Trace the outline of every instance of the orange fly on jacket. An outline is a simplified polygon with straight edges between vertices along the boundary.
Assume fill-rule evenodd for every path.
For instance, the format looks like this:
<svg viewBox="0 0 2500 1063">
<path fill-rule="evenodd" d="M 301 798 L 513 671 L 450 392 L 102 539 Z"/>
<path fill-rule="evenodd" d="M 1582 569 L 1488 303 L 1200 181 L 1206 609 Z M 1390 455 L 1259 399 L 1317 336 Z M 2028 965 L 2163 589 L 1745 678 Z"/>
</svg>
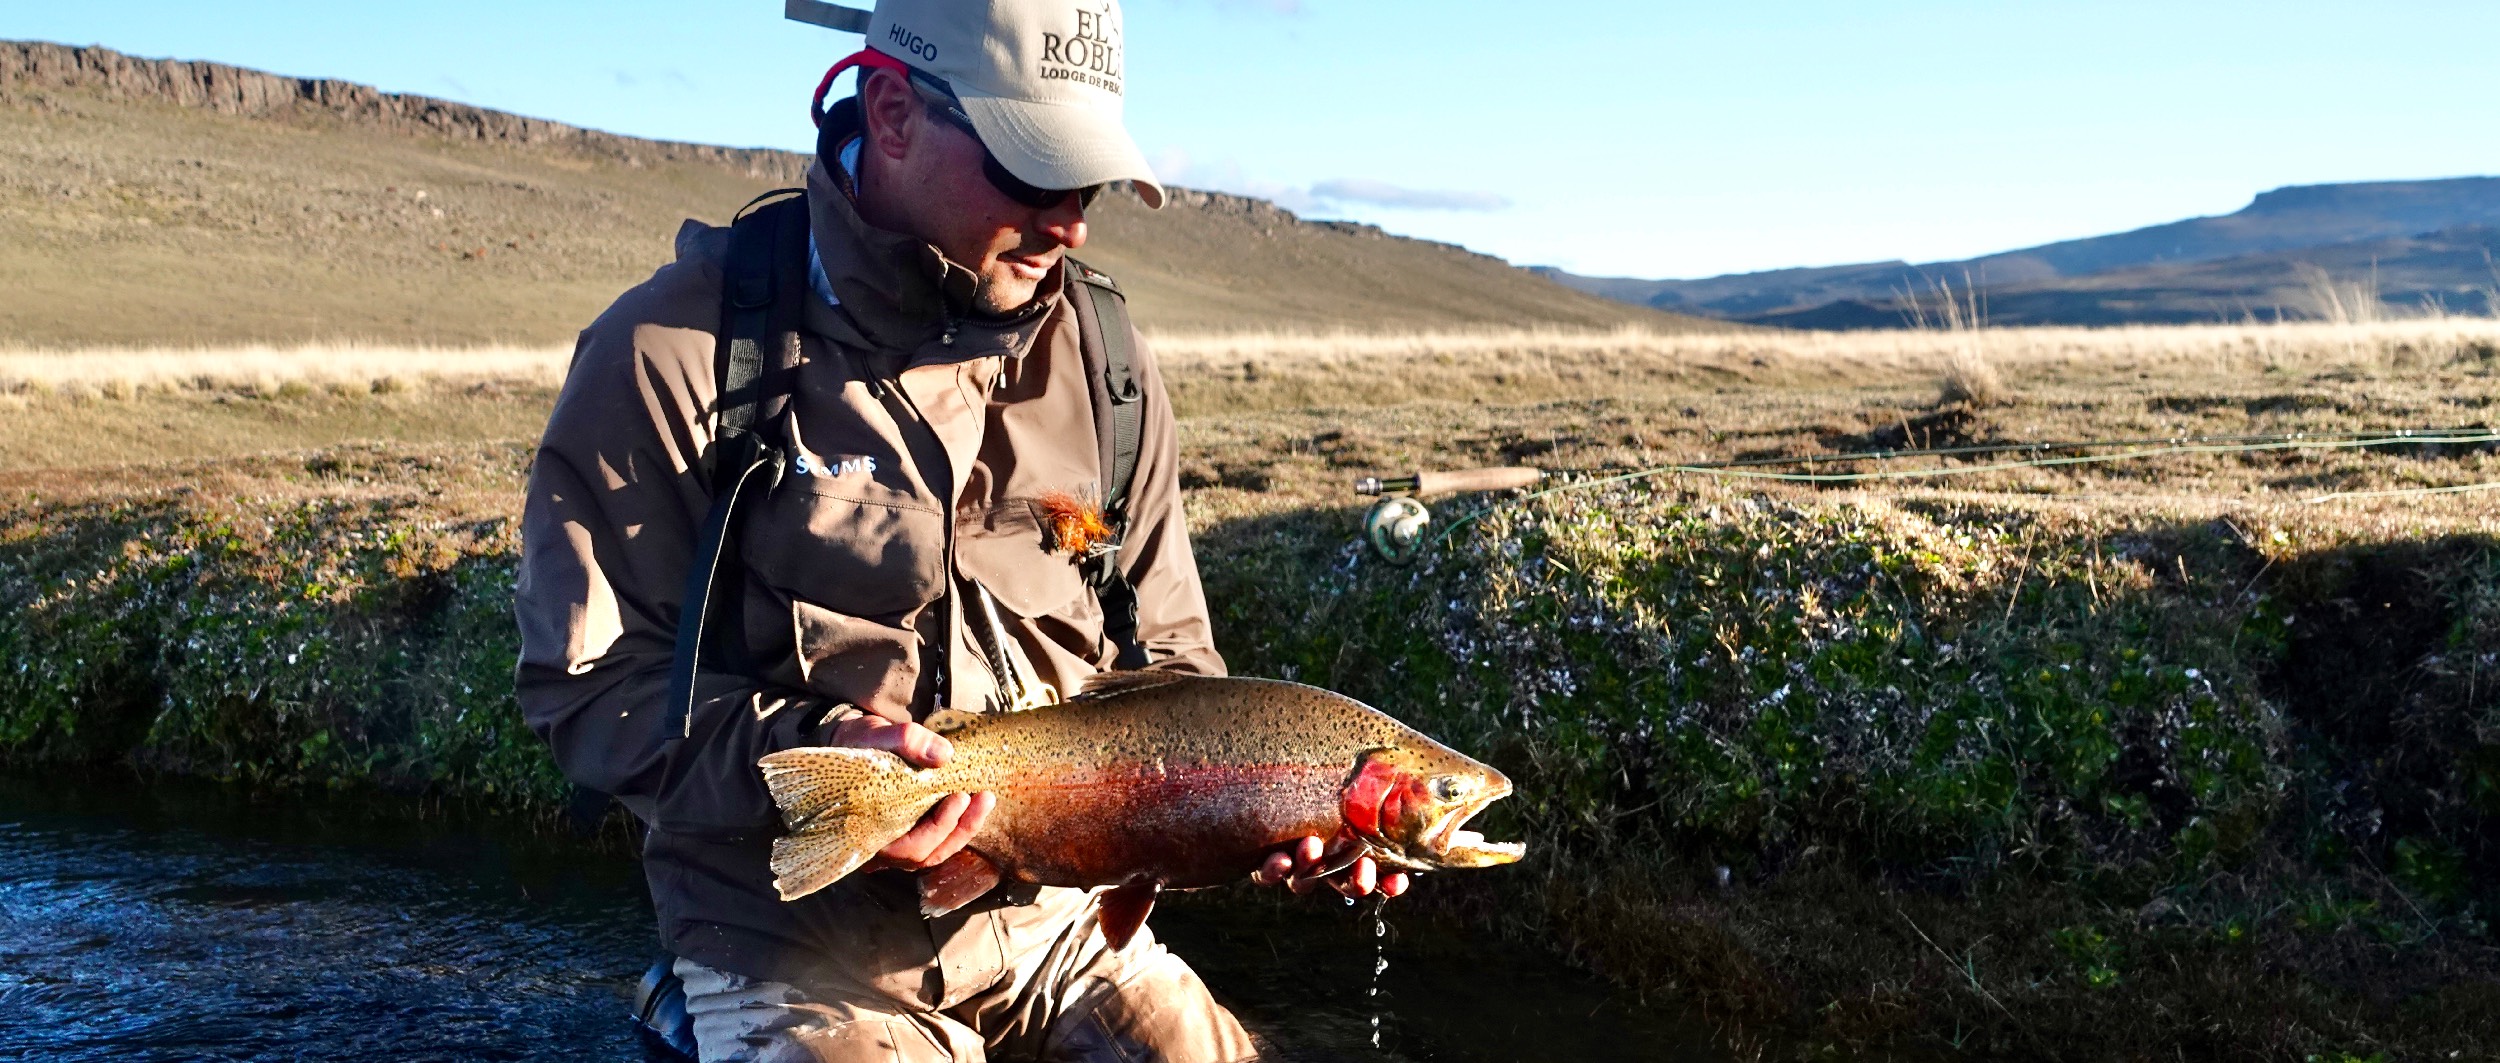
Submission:
<svg viewBox="0 0 2500 1063">
<path fill-rule="evenodd" d="M 1043 495 L 1037 500 L 1042 522 L 1052 535 L 1052 548 L 1079 557 L 1089 556 L 1099 546 L 1108 545 L 1114 534 L 1100 508 L 1070 492 L 1054 491 Z"/>
</svg>

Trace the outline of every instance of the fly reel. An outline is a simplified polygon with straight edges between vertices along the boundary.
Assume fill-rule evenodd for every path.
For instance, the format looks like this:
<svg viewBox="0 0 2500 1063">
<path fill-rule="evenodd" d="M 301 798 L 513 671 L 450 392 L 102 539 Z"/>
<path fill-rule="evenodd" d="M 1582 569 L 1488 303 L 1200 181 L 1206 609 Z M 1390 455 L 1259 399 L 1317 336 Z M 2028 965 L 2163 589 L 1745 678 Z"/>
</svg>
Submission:
<svg viewBox="0 0 2500 1063">
<path fill-rule="evenodd" d="M 1417 496 L 1449 493 L 1515 490 L 1533 487 L 1545 476 L 1541 470 L 1524 467 L 1501 467 L 1439 472 L 1426 472 L 1395 478 L 1364 478 L 1355 484 L 1356 493 L 1380 497 L 1363 518 L 1363 540 L 1376 556 L 1393 565 L 1407 565 L 1416 560 L 1431 541 L 1431 512 Z"/>
<path fill-rule="evenodd" d="M 1423 503 L 1408 495 L 1391 495 L 1383 498 L 1370 507 L 1363 520 L 1363 540 L 1378 557 L 1393 565 L 1410 565 L 1421 553 L 1426 544 L 1431 522 L 1431 513 Z"/>
</svg>

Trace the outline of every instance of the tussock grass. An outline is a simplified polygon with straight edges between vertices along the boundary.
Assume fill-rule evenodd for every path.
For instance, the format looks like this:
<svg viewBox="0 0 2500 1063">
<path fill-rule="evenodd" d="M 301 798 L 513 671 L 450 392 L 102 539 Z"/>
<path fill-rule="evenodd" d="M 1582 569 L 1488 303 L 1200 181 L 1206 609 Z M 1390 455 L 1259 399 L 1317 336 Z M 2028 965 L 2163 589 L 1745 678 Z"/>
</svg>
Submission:
<svg viewBox="0 0 2500 1063">
<path fill-rule="evenodd" d="M 1388 334 L 1343 331 L 1149 332 L 1149 339 L 1162 363 L 1175 373 L 1240 371 L 1247 362 L 1264 371 L 1348 367 L 1393 374 L 1427 372 L 1438 363 L 1482 359 L 1604 357 L 1642 362 L 1743 364 L 1770 358 L 1830 372 L 1924 371 L 1959 351 L 1971 351 L 1995 364 L 2028 371 L 2237 370 L 2289 363 L 2310 364 L 2340 359 L 2409 357 L 2436 362 L 2466 357 L 2500 359 L 2500 349 L 2481 353 L 2500 341 L 2500 319 L 2452 316 L 2385 320 L 2143 326 L 1982 328 L 1966 324 L 1916 329 L 1839 332 L 1740 331 L 1676 333 L 1636 329 L 1465 329 Z"/>
<path fill-rule="evenodd" d="M 2376 321 L 2106 328 L 1983 328 L 1970 324 L 1901 331 L 1661 333 L 1638 330 L 1456 330 L 1389 335 L 1342 332 L 1155 333 L 1150 336 L 1182 416 L 1431 403 L 1522 404 L 1605 397 L 1620 399 L 1821 393 L 1927 387 L 1944 404 L 1998 405 L 2032 389 L 2156 381 L 2159 387 L 2239 386 L 2260 380 L 2281 383 L 2316 373 L 2378 374 L 2393 371 L 2500 365 L 2500 320 L 2450 317 Z"/>
<path fill-rule="evenodd" d="M 82 395 L 125 401 L 144 391 L 275 393 L 288 388 L 348 388 L 384 394 L 439 382 L 507 381 L 549 387 L 559 385 L 571 355 L 569 348 L 520 346 L 449 348 L 356 342 L 290 346 L 145 347 L 50 350 L 0 347 L 0 393 Z"/>
</svg>

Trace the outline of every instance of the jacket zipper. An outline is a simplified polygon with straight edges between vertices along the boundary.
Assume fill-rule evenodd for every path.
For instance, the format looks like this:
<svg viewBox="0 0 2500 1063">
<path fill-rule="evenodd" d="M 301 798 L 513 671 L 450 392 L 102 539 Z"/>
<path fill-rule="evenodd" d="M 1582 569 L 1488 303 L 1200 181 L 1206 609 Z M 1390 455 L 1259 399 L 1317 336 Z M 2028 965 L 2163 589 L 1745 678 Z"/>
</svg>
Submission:
<svg viewBox="0 0 2500 1063">
<path fill-rule="evenodd" d="M 957 627 L 955 556 L 956 527 L 954 494 L 956 489 L 951 458 L 942 439 L 936 439 L 935 456 L 948 467 L 942 469 L 948 497 L 940 498 L 944 527 L 942 552 L 941 593 L 938 603 L 942 610 L 942 642 L 937 657 L 934 711 L 951 708 L 952 665 L 955 646 L 961 634 Z M 912 413 L 921 428 L 935 438 L 935 430 L 906 390 L 899 386 L 899 371 L 895 377 L 879 380 L 887 393 Z"/>
</svg>

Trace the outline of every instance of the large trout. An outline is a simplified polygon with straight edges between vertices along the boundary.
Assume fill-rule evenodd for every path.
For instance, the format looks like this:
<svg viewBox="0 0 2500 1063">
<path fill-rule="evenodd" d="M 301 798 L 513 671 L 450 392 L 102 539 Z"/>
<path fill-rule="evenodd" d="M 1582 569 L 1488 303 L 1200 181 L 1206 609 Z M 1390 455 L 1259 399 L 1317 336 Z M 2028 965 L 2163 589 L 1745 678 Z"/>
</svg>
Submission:
<svg viewBox="0 0 2500 1063">
<path fill-rule="evenodd" d="M 770 864 L 783 900 L 801 898 L 846 877 L 903 834 L 946 794 L 990 791 L 997 803 L 961 854 L 919 877 L 923 913 L 934 917 L 974 901 L 1005 880 L 1064 887 L 1117 886 L 1103 897 L 1101 922 L 1115 948 L 1135 934 L 1161 889 L 1205 887 L 1245 877 L 1278 847 L 1308 835 L 1329 839 L 1327 866 L 1333 872 L 1367 855 L 1390 868 L 1416 871 L 1501 865 L 1522 858 L 1523 843 L 1488 843 L 1463 824 L 1512 789 L 1504 775 L 1351 698 L 1313 687 L 1270 680 L 1132 672 L 1099 674 L 1083 694 L 1062 703 L 1011 714 L 936 713 L 925 724 L 950 738 L 954 754 L 941 769 L 915 769 L 891 752 L 837 747 L 798 748 L 769 754 L 758 763 L 791 833 L 776 842 Z"/>
</svg>

